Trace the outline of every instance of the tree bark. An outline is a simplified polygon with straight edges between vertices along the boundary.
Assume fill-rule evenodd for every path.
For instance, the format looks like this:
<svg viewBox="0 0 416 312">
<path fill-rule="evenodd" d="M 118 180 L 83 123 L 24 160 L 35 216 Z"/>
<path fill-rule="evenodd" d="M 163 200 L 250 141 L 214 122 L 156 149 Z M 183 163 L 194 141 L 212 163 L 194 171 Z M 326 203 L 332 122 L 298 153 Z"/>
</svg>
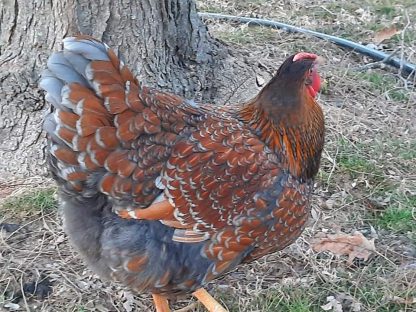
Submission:
<svg viewBox="0 0 416 312">
<path fill-rule="evenodd" d="M 41 131 L 42 114 L 46 107 L 42 92 L 38 89 L 37 84 L 41 72 L 51 51 L 58 48 L 64 37 L 77 34 L 87 34 L 103 41 L 120 53 L 121 57 L 130 68 L 145 84 L 174 92 L 183 96 L 206 100 L 214 96 L 215 89 L 213 76 L 217 49 L 215 44 L 209 37 L 206 26 L 199 20 L 193 0 L 150 0 L 130 1 L 92 0 L 3 0 L 0 12 L 0 175 L 25 176 L 45 173 L 44 158 L 44 137 Z"/>
</svg>

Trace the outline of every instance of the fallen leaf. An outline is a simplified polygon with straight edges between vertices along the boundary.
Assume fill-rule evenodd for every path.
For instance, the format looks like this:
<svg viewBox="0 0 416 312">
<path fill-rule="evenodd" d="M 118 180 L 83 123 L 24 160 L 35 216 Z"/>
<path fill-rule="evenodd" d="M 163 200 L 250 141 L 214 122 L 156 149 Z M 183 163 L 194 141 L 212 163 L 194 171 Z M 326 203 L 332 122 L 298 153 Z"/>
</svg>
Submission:
<svg viewBox="0 0 416 312">
<path fill-rule="evenodd" d="M 89 283 L 81 280 L 80 280 L 76 282 L 77 286 L 82 290 L 87 290 L 89 287 L 90 286 Z"/>
<path fill-rule="evenodd" d="M 312 207 L 311 211 L 311 215 L 313 220 L 318 221 L 319 219 L 320 214 L 316 208 Z"/>
<path fill-rule="evenodd" d="M 395 26 L 394 25 L 388 28 L 385 28 L 375 33 L 373 40 L 376 44 L 380 44 L 381 43 L 385 40 L 389 39 L 401 31 L 397 30 Z"/>
<path fill-rule="evenodd" d="M 325 206 L 326 208 L 331 210 L 332 209 L 333 209 L 335 202 L 335 200 L 333 199 L 329 199 L 325 202 Z"/>
<path fill-rule="evenodd" d="M 360 312 L 361 310 L 361 303 L 357 302 L 355 298 L 347 294 L 343 293 L 338 293 L 335 297 L 338 302 L 340 302 L 344 310 L 354 312 Z"/>
<path fill-rule="evenodd" d="M 376 251 L 374 243 L 374 239 L 369 240 L 359 232 L 355 232 L 352 236 L 344 233 L 334 234 L 335 235 L 327 234 L 316 239 L 312 243 L 312 248 L 317 252 L 325 251 L 329 251 L 337 255 L 348 255 L 347 263 L 351 265 L 354 259 L 357 258 L 367 261 L 371 253 Z"/>
<path fill-rule="evenodd" d="M 17 304 L 13 303 L 7 303 L 3 306 L 6 308 L 14 311 L 17 310 L 21 309 L 19 308 L 21 307 Z"/>
<path fill-rule="evenodd" d="M 330 310 L 337 312 L 343 312 L 343 309 L 341 303 L 333 296 L 328 296 L 327 299 L 328 303 L 320 307 L 325 311 L 332 311 Z"/>
<path fill-rule="evenodd" d="M 393 296 L 392 301 L 399 304 L 403 304 L 407 305 L 416 304 L 416 297 L 412 298 L 402 298 L 397 296 Z"/>
<path fill-rule="evenodd" d="M 256 77 L 256 82 L 258 87 L 262 87 L 265 83 L 265 79 L 262 77 L 258 75 Z"/>
<path fill-rule="evenodd" d="M 59 244 L 65 241 L 66 240 L 66 236 L 65 235 L 62 235 L 58 236 L 56 240 L 54 242 L 55 244 Z"/>
<path fill-rule="evenodd" d="M 123 296 L 126 300 L 123 304 L 124 309 L 128 312 L 132 312 L 134 308 L 134 296 L 131 292 L 127 291 L 124 291 L 123 294 Z"/>
<path fill-rule="evenodd" d="M 109 311 L 108 308 L 107 309 L 104 305 L 100 304 L 96 304 L 98 305 L 94 305 L 96 306 L 94 307 L 96 311 L 103 312 L 107 312 Z"/>
</svg>

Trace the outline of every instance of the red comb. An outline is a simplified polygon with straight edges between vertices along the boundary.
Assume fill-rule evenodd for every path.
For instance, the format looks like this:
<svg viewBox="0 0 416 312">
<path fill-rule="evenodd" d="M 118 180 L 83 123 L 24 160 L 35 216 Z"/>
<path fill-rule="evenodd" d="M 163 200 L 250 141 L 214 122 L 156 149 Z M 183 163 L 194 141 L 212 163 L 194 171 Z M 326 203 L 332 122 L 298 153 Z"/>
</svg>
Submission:
<svg viewBox="0 0 416 312">
<path fill-rule="evenodd" d="M 318 58 L 318 56 L 316 54 L 304 52 L 300 52 L 295 55 L 293 59 L 293 62 L 304 59 L 312 59 L 314 60 Z"/>
</svg>

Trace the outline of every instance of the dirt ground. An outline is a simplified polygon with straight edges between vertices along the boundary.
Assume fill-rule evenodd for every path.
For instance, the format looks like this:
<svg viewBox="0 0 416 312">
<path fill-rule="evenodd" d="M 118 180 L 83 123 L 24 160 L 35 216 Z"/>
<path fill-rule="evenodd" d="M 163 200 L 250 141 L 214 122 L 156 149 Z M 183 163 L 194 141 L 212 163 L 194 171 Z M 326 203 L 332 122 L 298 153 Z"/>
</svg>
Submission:
<svg viewBox="0 0 416 312">
<path fill-rule="evenodd" d="M 286 311 L 290 312 L 329 311 L 416 311 L 416 98 L 415 75 L 403 77 L 400 71 L 316 38 L 268 28 L 207 20 L 211 35 L 222 41 L 231 54 L 224 71 L 224 87 L 217 103 L 237 102 L 252 97 L 273 74 L 279 65 L 288 55 L 301 50 L 315 53 L 327 59 L 319 70 L 325 82 L 318 100 L 324 109 L 327 127 L 325 148 L 320 172 L 317 178 L 311 220 L 305 232 L 297 242 L 281 252 L 267 256 L 249 265 L 245 265 L 209 286 L 210 292 L 231 311 Z M 48 179 L 34 177 L 23 181 L 0 181 L 0 266 L 0 311 L 152 311 L 152 302 L 150 296 L 134 294 L 121 286 L 102 281 L 88 270 L 68 244 L 57 215 L 55 191 Z M 412 0 L 287 1 L 247 0 L 242 1 L 202 0 L 197 3 L 201 11 L 271 19 L 342 37 L 392 53 L 397 57 L 416 64 L 416 3 Z M 368 252 L 368 259 L 348 259 L 347 255 L 337 255 L 336 250 L 317 252 L 312 247 L 326 235 L 352 235 L 359 232 L 370 242 L 374 241 L 375 249 Z M 185 297 L 174 305 L 178 309 L 195 301 Z M 232 63 L 246 64 L 249 69 L 241 73 Z M 196 304 L 193 311 L 205 311 Z"/>
</svg>

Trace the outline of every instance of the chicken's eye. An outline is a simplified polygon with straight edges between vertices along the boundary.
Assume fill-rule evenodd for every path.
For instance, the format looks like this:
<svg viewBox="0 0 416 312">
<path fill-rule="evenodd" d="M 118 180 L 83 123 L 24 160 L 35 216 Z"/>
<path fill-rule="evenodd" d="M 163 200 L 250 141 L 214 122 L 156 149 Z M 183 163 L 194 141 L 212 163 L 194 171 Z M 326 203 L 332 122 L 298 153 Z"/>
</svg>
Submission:
<svg viewBox="0 0 416 312">
<path fill-rule="evenodd" d="M 307 72 L 306 77 L 305 75 L 306 80 L 305 78 L 305 84 L 308 85 L 312 84 L 313 80 L 313 70 L 311 67 Z"/>
</svg>

